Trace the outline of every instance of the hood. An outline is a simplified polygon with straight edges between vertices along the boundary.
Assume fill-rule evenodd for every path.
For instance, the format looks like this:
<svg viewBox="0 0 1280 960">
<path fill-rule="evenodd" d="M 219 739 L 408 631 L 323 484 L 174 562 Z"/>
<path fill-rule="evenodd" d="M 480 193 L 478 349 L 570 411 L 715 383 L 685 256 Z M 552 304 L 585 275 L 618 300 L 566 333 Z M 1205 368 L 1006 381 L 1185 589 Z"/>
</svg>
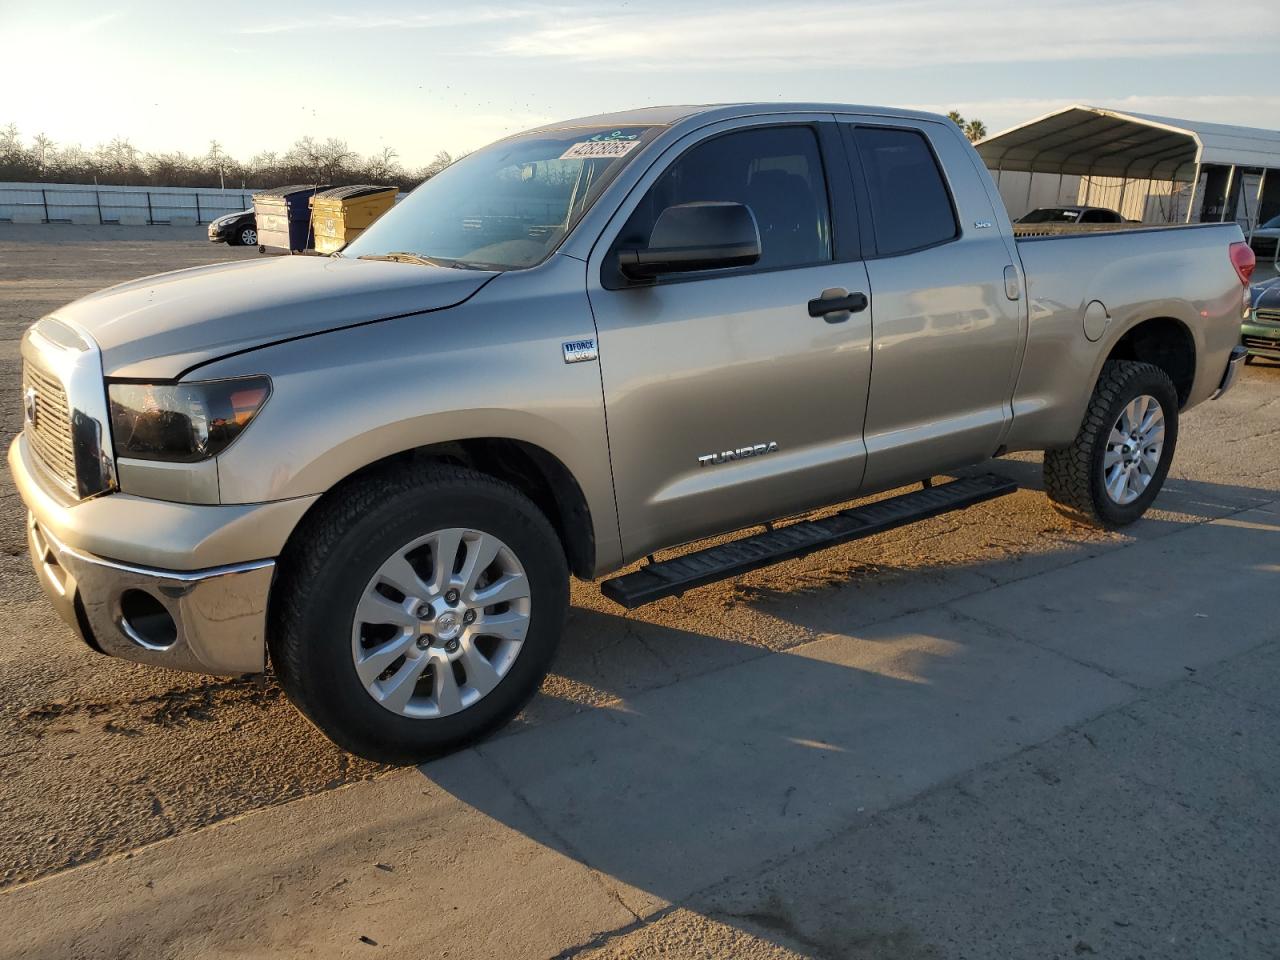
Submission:
<svg viewBox="0 0 1280 960">
<path fill-rule="evenodd" d="M 191 368 L 224 356 L 287 339 L 397 316 L 443 309 L 459 304 L 477 292 L 496 273 L 393 262 L 307 256 L 285 256 L 191 268 L 136 280 L 94 293 L 54 312 L 55 316 L 85 330 L 100 347 L 106 376 L 175 379 Z"/>
<path fill-rule="evenodd" d="M 1256 309 L 1265 308 L 1273 310 L 1280 310 L 1280 277 L 1253 284 L 1250 289 L 1252 307 Z"/>
</svg>

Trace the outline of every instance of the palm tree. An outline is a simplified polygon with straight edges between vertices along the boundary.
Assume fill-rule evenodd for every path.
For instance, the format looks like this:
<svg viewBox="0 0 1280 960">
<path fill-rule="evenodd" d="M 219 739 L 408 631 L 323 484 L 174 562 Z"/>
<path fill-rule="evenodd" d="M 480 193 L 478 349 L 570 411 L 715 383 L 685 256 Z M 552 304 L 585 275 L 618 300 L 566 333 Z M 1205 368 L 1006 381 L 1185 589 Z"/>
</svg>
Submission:
<svg viewBox="0 0 1280 960">
<path fill-rule="evenodd" d="M 966 137 L 972 142 L 976 142 L 984 138 L 987 134 L 987 129 L 981 120 L 974 119 L 967 122 L 963 128 Z"/>
<path fill-rule="evenodd" d="M 963 129 L 966 122 L 960 113 L 956 110 L 952 110 L 947 113 L 947 117 Z"/>
</svg>

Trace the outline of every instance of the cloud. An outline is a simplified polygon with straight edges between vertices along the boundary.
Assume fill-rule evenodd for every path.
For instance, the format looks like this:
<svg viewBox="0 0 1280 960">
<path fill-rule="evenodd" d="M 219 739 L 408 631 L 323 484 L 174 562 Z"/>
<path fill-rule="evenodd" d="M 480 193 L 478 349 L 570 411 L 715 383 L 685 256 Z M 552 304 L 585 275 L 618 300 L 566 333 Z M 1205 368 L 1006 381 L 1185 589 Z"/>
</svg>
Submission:
<svg viewBox="0 0 1280 960">
<path fill-rule="evenodd" d="M 515 19 L 526 16 L 528 12 L 517 8 L 460 8 L 454 11 L 417 14 L 389 14 L 372 11 L 360 14 L 327 14 L 301 19 L 269 21 L 237 27 L 234 32 L 245 35 L 271 35 L 283 33 L 368 30 L 381 29 L 427 29 L 477 25 Z"/>
<path fill-rule="evenodd" d="M 78 20 L 71 23 L 70 29 L 79 34 L 88 34 L 96 32 L 122 15 L 122 11 L 114 11 L 90 18 Z"/>
<path fill-rule="evenodd" d="M 1233 53 L 1265 49 L 1280 38 L 1280 23 L 1259 0 L 1241 0 L 1225 18 L 1219 0 L 1149 0 L 1120 4 L 1102 0 L 1054 0 L 1033 4 L 1015 0 L 991 0 L 979 6 L 947 0 L 911 0 L 850 3 L 845 0 L 809 0 L 796 5 L 753 6 L 746 2 L 709 11 L 696 5 L 673 10 L 599 13 L 599 6 L 580 8 L 574 13 L 543 11 L 530 28 L 498 39 L 492 49 L 507 56 L 553 59 L 621 70 L 649 69 L 791 71 L 827 66 L 892 68 L 924 65 L 1064 61 Z"/>
</svg>

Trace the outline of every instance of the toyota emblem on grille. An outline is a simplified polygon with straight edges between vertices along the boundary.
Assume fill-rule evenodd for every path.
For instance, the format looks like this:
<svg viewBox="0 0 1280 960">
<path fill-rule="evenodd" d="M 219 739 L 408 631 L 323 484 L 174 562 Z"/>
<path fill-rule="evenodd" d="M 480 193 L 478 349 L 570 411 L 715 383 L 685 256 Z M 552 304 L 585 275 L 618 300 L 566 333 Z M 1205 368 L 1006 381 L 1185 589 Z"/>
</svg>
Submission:
<svg viewBox="0 0 1280 960">
<path fill-rule="evenodd" d="M 37 392 L 35 387 L 28 387 L 24 395 L 24 411 L 26 423 L 34 428 L 36 424 L 37 414 Z"/>
</svg>

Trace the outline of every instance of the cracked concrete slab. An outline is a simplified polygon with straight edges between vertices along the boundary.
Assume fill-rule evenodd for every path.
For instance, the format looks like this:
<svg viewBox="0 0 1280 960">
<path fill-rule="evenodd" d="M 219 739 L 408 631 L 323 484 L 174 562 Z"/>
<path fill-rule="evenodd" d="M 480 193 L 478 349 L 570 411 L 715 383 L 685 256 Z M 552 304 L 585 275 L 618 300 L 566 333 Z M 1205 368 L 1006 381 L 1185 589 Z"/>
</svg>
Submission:
<svg viewBox="0 0 1280 960">
<path fill-rule="evenodd" d="M 461 779 L 491 798 L 491 816 L 484 816 L 420 776 L 407 773 L 326 793 L 310 802 L 288 804 L 13 889 L 2 895 L 7 934 L 0 942 L 0 958 L 75 957 L 90 960 L 124 957 L 369 957 L 371 947 L 383 948 L 380 955 L 477 957 L 550 956 L 565 943 L 581 942 L 635 919 L 586 866 L 532 839 L 539 829 L 529 810 L 509 793 L 480 755 L 467 751 L 435 765 L 442 782 Z"/>
<path fill-rule="evenodd" d="M 1184 680 L 949 784 L 856 828 L 819 850 L 807 851 L 768 871 L 692 898 L 688 906 L 718 923 L 730 922 L 806 956 L 907 959 L 952 957 L 983 960 L 1081 957 L 1270 958 L 1280 950 L 1280 882 L 1272 760 L 1260 765 L 1248 749 L 1222 750 L 1243 731 L 1275 743 L 1280 716 L 1230 698 L 1220 699 Z"/>
<path fill-rule="evenodd" d="M 1155 685 L 1183 675 L 1187 670 L 1254 647 L 1275 636 L 1275 616 L 1271 605 L 1258 600 L 1280 592 L 1280 517 L 1267 511 L 1248 510 L 1155 539 L 997 591 L 980 594 L 952 603 L 952 608 L 1030 641 L 1139 684 Z"/>
</svg>

